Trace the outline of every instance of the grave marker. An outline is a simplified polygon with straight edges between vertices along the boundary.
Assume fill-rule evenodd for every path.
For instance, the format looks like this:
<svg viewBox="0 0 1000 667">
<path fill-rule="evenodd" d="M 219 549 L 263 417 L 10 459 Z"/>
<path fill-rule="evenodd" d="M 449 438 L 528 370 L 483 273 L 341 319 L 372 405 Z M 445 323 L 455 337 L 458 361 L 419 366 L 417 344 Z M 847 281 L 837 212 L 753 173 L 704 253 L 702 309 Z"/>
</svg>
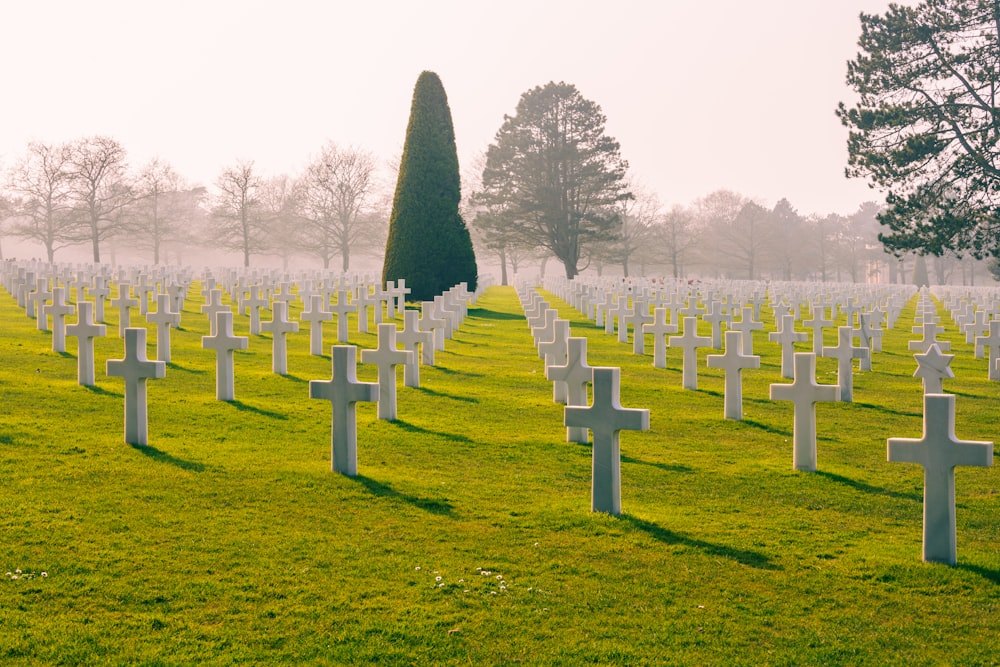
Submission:
<svg viewBox="0 0 1000 667">
<path fill-rule="evenodd" d="M 790 384 L 770 384 L 770 400 L 787 400 L 793 402 L 793 467 L 797 470 L 811 472 L 817 469 L 816 417 L 815 404 L 820 401 L 838 401 L 840 390 L 838 385 L 819 385 L 815 379 L 815 354 L 803 352 L 794 353 L 794 382 Z"/>
<path fill-rule="evenodd" d="M 234 401 L 234 350 L 246 350 L 248 346 L 248 338 L 244 336 L 233 336 L 233 313 L 227 309 L 216 313 L 216 320 L 215 333 L 209 336 L 202 336 L 202 348 L 207 349 L 214 349 L 216 353 L 216 392 L 217 400 Z"/>
<path fill-rule="evenodd" d="M 125 443 L 133 445 L 146 445 L 148 441 L 146 379 L 159 379 L 165 377 L 166 364 L 161 361 L 151 361 L 146 358 L 146 328 L 127 328 L 124 333 L 125 358 L 106 360 L 106 372 L 108 376 L 125 378 L 124 405 L 124 429 Z"/>
<path fill-rule="evenodd" d="M 66 330 L 66 336 L 78 337 L 78 384 L 85 386 L 95 386 L 94 337 L 106 336 L 106 326 L 102 324 L 96 324 L 93 320 L 93 312 L 94 304 L 87 301 L 78 301 L 78 323 L 67 325 Z"/>
<path fill-rule="evenodd" d="M 392 421 L 397 418 L 396 384 L 397 380 L 396 366 L 406 364 L 413 355 L 408 351 L 396 349 L 396 325 L 392 323 L 379 323 L 378 328 L 378 347 L 374 349 L 362 350 L 361 357 L 362 363 L 370 363 L 376 365 L 378 369 L 378 385 L 379 389 L 378 410 L 378 419 Z"/>
<path fill-rule="evenodd" d="M 350 476 L 357 476 L 357 439 L 356 402 L 375 402 L 379 400 L 379 386 L 375 383 L 358 382 L 356 376 L 356 346 L 332 346 L 332 377 L 330 381 L 311 380 L 309 384 L 310 398 L 329 400 L 333 407 L 331 446 L 331 470 Z"/>
<path fill-rule="evenodd" d="M 724 399 L 724 415 L 726 419 L 742 420 L 742 370 L 747 368 L 758 369 L 760 365 L 760 357 L 755 355 L 747 355 L 743 353 L 742 344 L 742 333 L 738 331 L 727 331 L 725 338 L 725 352 L 721 355 L 708 355 L 706 364 L 711 368 L 722 368 L 725 372 Z"/>
</svg>

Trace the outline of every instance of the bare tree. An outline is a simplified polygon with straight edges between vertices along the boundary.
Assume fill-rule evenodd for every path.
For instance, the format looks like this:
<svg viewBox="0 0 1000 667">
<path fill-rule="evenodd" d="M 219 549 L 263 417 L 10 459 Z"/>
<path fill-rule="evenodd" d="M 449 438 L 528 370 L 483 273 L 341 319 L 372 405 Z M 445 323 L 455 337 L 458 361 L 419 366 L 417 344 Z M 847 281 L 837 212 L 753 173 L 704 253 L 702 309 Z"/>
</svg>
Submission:
<svg viewBox="0 0 1000 667">
<path fill-rule="evenodd" d="M 136 201 L 129 210 L 128 227 L 135 247 L 151 250 L 154 264 L 160 264 L 165 246 L 170 243 L 177 244 L 189 241 L 193 223 L 199 215 L 199 204 L 205 193 L 205 188 L 189 188 L 170 165 L 155 158 L 139 171 L 135 184 Z"/>
<path fill-rule="evenodd" d="M 93 262 L 100 263 L 100 242 L 120 231 L 123 223 L 123 212 L 134 200 L 134 195 L 126 176 L 127 170 L 126 151 L 116 140 L 103 136 L 95 136 L 79 140 L 71 145 L 69 159 L 74 196 L 81 230 L 79 240 L 92 242 Z"/>
<path fill-rule="evenodd" d="M 612 239 L 594 244 L 592 253 L 597 259 L 621 265 L 624 277 L 629 277 L 632 265 L 637 263 L 646 264 L 652 257 L 651 242 L 655 232 L 655 225 L 660 204 L 655 194 L 635 183 L 630 183 L 626 186 L 630 189 L 634 198 L 617 202 L 619 223 Z"/>
<path fill-rule="evenodd" d="M 10 171 L 9 188 L 14 197 L 11 203 L 12 226 L 11 231 L 14 235 L 40 242 L 45 248 L 48 261 L 53 263 L 56 250 L 76 243 L 70 211 L 71 207 L 71 179 L 70 146 L 56 145 L 33 142 L 28 145 L 26 154 Z"/>
<path fill-rule="evenodd" d="M 260 199 L 261 179 L 255 171 L 253 161 L 239 161 L 236 165 L 224 169 L 216 181 L 217 192 L 212 210 L 212 219 L 214 223 L 214 239 L 222 247 L 242 252 L 245 267 L 249 267 L 251 254 L 263 251 L 266 246 L 266 231 L 261 213 Z"/>
<path fill-rule="evenodd" d="M 259 193 L 259 199 L 261 222 L 266 234 L 268 250 L 282 258 L 282 266 L 287 270 L 291 258 L 301 247 L 298 241 L 300 219 L 296 213 L 296 195 L 292 181 L 287 175 L 280 175 L 262 181 Z"/>
<path fill-rule="evenodd" d="M 372 194 L 375 161 L 368 152 L 352 148 L 343 149 L 330 142 L 322 150 L 320 155 L 308 165 L 296 188 L 297 210 L 301 220 L 300 239 L 302 248 L 322 260 L 324 268 L 328 268 L 333 257 L 339 254 L 342 260 L 342 271 L 349 271 L 351 250 L 374 233 L 371 216 L 365 214 Z"/>
<path fill-rule="evenodd" d="M 655 227 L 655 245 L 658 249 L 660 259 L 671 266 L 673 278 L 684 277 L 687 265 L 693 260 L 699 237 L 695 213 L 689 208 L 675 205 L 671 210 L 662 216 L 660 222 Z"/>
</svg>

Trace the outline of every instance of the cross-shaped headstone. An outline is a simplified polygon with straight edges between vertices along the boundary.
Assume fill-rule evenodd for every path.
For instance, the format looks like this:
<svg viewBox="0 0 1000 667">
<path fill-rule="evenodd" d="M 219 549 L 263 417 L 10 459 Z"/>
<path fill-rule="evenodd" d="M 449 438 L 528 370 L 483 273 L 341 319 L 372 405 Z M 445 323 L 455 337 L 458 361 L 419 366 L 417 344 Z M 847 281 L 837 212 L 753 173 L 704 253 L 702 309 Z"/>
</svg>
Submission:
<svg viewBox="0 0 1000 667">
<path fill-rule="evenodd" d="M 815 354 L 806 352 L 794 353 L 794 382 L 790 384 L 770 384 L 770 400 L 787 400 L 793 402 L 793 467 L 797 470 L 812 472 L 817 469 L 816 417 L 815 404 L 820 401 L 838 401 L 840 389 L 838 385 L 819 385 L 815 379 Z"/>
<path fill-rule="evenodd" d="M 616 516 L 621 514 L 620 443 L 619 433 L 623 430 L 649 430 L 649 409 L 625 409 L 620 406 L 620 368 L 594 367 L 593 372 L 594 401 L 590 407 L 568 406 L 564 408 L 564 424 L 568 427 L 589 428 L 593 434 L 592 493 L 592 511 L 609 513 Z"/>
<path fill-rule="evenodd" d="M 169 294 L 157 294 L 157 310 L 154 314 L 147 311 L 146 318 L 147 322 L 155 323 L 157 327 L 157 359 L 169 364 L 171 360 L 171 352 L 170 329 L 179 325 L 180 321 L 180 314 L 171 311 L 172 300 Z"/>
<path fill-rule="evenodd" d="M 742 353 L 746 355 L 753 355 L 753 332 L 764 328 L 763 323 L 754 319 L 754 306 L 744 306 L 742 310 L 742 319 L 734 322 L 730 325 L 730 329 L 741 333 Z"/>
<path fill-rule="evenodd" d="M 49 278 L 35 278 L 35 289 L 28 294 L 26 301 L 26 307 L 27 315 L 37 319 L 36 323 L 38 331 L 46 331 L 47 321 L 42 312 L 42 306 L 48 299 L 52 297 L 52 293 L 49 289 Z"/>
<path fill-rule="evenodd" d="M 337 316 L 337 337 L 338 343 L 346 343 L 349 337 L 348 330 L 349 319 L 348 314 L 357 311 L 357 304 L 349 302 L 348 291 L 346 287 L 342 287 L 337 290 L 337 302 L 329 307 L 331 312 Z"/>
<path fill-rule="evenodd" d="M 698 381 L 697 370 L 697 348 L 711 345 L 711 338 L 697 335 L 697 317 L 685 317 L 683 321 L 683 335 L 669 337 L 668 342 L 670 347 L 679 347 L 683 349 L 682 362 L 682 385 L 684 389 L 697 390 Z"/>
<path fill-rule="evenodd" d="M 333 413 L 332 419 L 331 464 L 333 471 L 350 476 L 357 476 L 357 439 L 356 402 L 375 402 L 379 400 L 379 384 L 359 382 L 356 377 L 356 346 L 332 346 L 332 379 L 328 381 L 313 380 L 309 382 L 310 398 L 328 400 L 332 403 Z"/>
<path fill-rule="evenodd" d="M 286 337 L 288 333 L 298 332 L 298 323 L 288 321 L 286 315 L 286 303 L 282 301 L 275 301 L 272 306 L 272 320 L 268 322 L 261 322 L 262 332 L 272 333 L 272 371 L 276 374 L 283 375 L 287 374 L 287 352 Z"/>
<path fill-rule="evenodd" d="M 760 356 L 744 354 L 742 346 L 742 334 L 738 331 L 727 331 L 725 338 L 725 350 L 723 355 L 708 355 L 707 360 L 708 367 L 725 369 L 724 396 L 724 417 L 728 419 L 742 420 L 742 370 L 747 368 L 756 369 L 760 368 Z"/>
<path fill-rule="evenodd" d="M 564 382 L 567 388 L 565 404 L 571 406 L 585 406 L 587 402 L 587 385 L 593 382 L 593 368 L 587 364 L 587 337 L 570 337 L 567 342 L 567 353 L 565 365 L 554 365 L 546 367 L 546 378 L 552 382 Z M 567 442 L 588 443 L 587 427 L 567 427 Z"/>
<path fill-rule="evenodd" d="M 646 334 L 652 334 L 653 338 L 653 367 L 658 368 L 666 368 L 666 358 L 667 336 L 677 332 L 677 325 L 667 321 L 668 311 L 667 307 L 657 307 L 654 312 L 652 322 L 645 323 L 642 328 L 642 337 Z"/>
<path fill-rule="evenodd" d="M 396 325 L 392 323 L 379 323 L 378 328 L 378 347 L 374 349 L 362 350 L 361 357 L 362 363 L 370 363 L 376 365 L 378 370 L 378 385 L 379 389 L 378 414 L 379 419 L 392 421 L 397 418 L 396 383 L 397 379 L 396 366 L 406 364 L 412 356 L 412 352 L 397 349 L 396 340 Z"/>
<path fill-rule="evenodd" d="M 957 440 L 955 433 L 955 396 L 951 394 L 924 394 L 923 436 L 919 439 L 903 438 L 890 438 L 887 442 L 887 458 L 889 462 L 904 462 L 917 463 L 924 466 L 923 561 L 955 565 L 957 560 L 956 506 L 954 468 L 958 466 L 991 466 L 993 462 L 993 442 Z"/>
<path fill-rule="evenodd" d="M 130 283 L 121 281 L 118 285 L 118 294 L 117 298 L 111 300 L 111 306 L 119 308 L 119 336 L 124 337 L 126 329 L 130 327 L 130 308 L 138 305 L 138 300 L 130 296 L 131 288 Z"/>
<path fill-rule="evenodd" d="M 146 328 L 127 328 L 124 333 L 125 359 L 107 359 L 106 372 L 108 376 L 125 378 L 124 405 L 124 434 L 126 443 L 134 445 L 146 445 L 148 441 L 146 379 L 159 379 L 165 377 L 166 364 L 161 361 L 147 360 L 146 355 Z"/>
<path fill-rule="evenodd" d="M 419 370 L 421 363 L 432 366 L 434 362 L 433 332 L 423 331 L 419 328 L 419 313 L 414 309 L 399 311 L 404 313 L 404 326 L 402 330 L 397 332 L 397 342 L 401 344 L 404 350 L 411 352 L 411 356 L 404 366 L 404 385 L 411 388 L 419 388 L 420 384 Z"/>
<path fill-rule="evenodd" d="M 222 289 L 215 288 L 209 291 L 209 301 L 201 307 L 201 312 L 207 316 L 210 322 L 210 334 L 215 335 L 214 327 L 216 322 L 216 313 L 225 310 L 230 310 L 229 306 L 222 303 Z"/>
<path fill-rule="evenodd" d="M 105 300 L 110 297 L 110 291 L 105 277 L 97 274 L 94 278 L 94 286 L 91 291 L 91 296 L 94 300 L 94 322 L 104 322 L 104 308 Z"/>
<path fill-rule="evenodd" d="M 65 335 L 78 338 L 78 384 L 85 386 L 95 386 L 94 342 L 94 337 L 106 336 L 106 326 L 102 324 L 96 324 L 93 320 L 93 310 L 94 304 L 88 301 L 78 301 L 78 323 L 67 325 Z"/>
<path fill-rule="evenodd" d="M 914 377 L 921 377 L 923 381 L 923 389 L 925 394 L 936 394 L 943 393 L 943 379 L 955 377 L 950 365 L 955 355 L 951 354 L 943 354 L 937 344 L 932 344 L 926 352 L 916 353 L 914 357 L 918 363 L 918 368 L 914 373 Z"/>
<path fill-rule="evenodd" d="M 217 400 L 234 401 L 234 350 L 244 350 L 248 348 L 248 338 L 244 336 L 233 336 L 233 313 L 227 309 L 216 313 L 216 320 L 215 333 L 209 336 L 202 336 L 202 348 L 207 349 L 214 349 L 216 353 L 216 390 Z"/>
<path fill-rule="evenodd" d="M 553 324 L 553 332 L 551 340 L 540 342 L 538 346 L 539 353 L 544 359 L 545 367 L 563 365 L 566 361 L 568 353 L 568 341 L 570 337 L 570 325 L 568 320 L 557 318 Z M 555 379 L 553 383 L 553 399 L 556 404 L 566 404 L 568 388 L 564 382 Z"/>
<path fill-rule="evenodd" d="M 322 322 L 332 320 L 333 314 L 323 310 L 323 297 L 318 294 L 312 294 L 306 308 L 300 315 L 300 321 L 305 321 L 310 323 L 310 354 L 317 356 L 322 356 L 323 352 L 323 341 Z"/>
<path fill-rule="evenodd" d="M 922 333 L 922 339 L 917 341 L 909 341 L 908 346 L 908 350 L 913 351 L 926 352 L 932 344 L 937 344 L 942 353 L 950 351 L 950 342 L 946 341 L 940 341 L 936 339 L 937 334 L 943 332 L 944 328 L 931 321 L 926 321 L 921 325 L 913 328 L 913 333 Z"/>
<path fill-rule="evenodd" d="M 702 320 L 709 323 L 711 327 L 711 344 L 714 349 L 722 349 L 722 333 L 721 324 L 724 322 L 729 323 L 730 317 L 723 311 L 723 307 L 720 301 L 713 300 L 709 302 L 709 311 L 702 316 Z"/>
<path fill-rule="evenodd" d="M 434 301 L 424 301 L 421 305 L 421 314 L 419 322 L 421 330 L 432 332 L 433 338 L 433 346 L 435 350 L 444 350 L 445 342 L 445 332 L 447 325 L 447 318 L 439 315 L 436 311 L 436 307 Z"/>
<path fill-rule="evenodd" d="M 808 337 L 805 332 L 795 332 L 794 327 L 794 316 L 789 313 L 783 315 L 779 321 L 780 327 L 778 331 L 769 333 L 769 341 L 780 344 L 782 349 L 781 372 L 783 378 L 795 378 L 795 369 L 793 363 L 794 353 L 794 343 L 806 341 Z"/>
<path fill-rule="evenodd" d="M 823 346 L 823 357 L 838 359 L 838 385 L 840 389 L 840 402 L 853 402 L 853 359 L 860 359 L 870 354 L 868 348 L 853 346 L 853 328 L 849 326 L 840 326 L 838 330 L 838 345 L 833 347 Z"/>
<path fill-rule="evenodd" d="M 823 356 L 824 339 L 823 328 L 833 326 L 833 320 L 824 318 L 825 308 L 821 305 L 813 305 L 811 311 L 812 319 L 803 321 L 804 326 L 813 330 L 812 342 L 813 344 L 813 353 L 818 357 Z"/>
<path fill-rule="evenodd" d="M 56 352 L 65 352 L 65 340 L 66 330 L 65 317 L 75 311 L 74 307 L 65 302 L 65 287 L 55 287 L 52 291 L 53 302 L 49 304 L 42 304 L 40 319 L 44 320 L 51 316 L 52 320 L 52 349 Z"/>
<path fill-rule="evenodd" d="M 976 338 L 976 344 L 983 347 L 988 361 L 988 378 L 991 380 L 1000 380 L 1000 347 L 1000 320 L 991 320 L 990 325 L 989 334 L 985 336 L 980 336 Z"/>
<path fill-rule="evenodd" d="M 260 288 L 256 286 L 249 286 L 249 295 L 243 299 L 242 304 L 246 307 L 249 318 L 249 332 L 252 336 L 261 334 L 260 322 L 260 309 L 269 305 L 267 299 L 262 297 Z"/>
</svg>

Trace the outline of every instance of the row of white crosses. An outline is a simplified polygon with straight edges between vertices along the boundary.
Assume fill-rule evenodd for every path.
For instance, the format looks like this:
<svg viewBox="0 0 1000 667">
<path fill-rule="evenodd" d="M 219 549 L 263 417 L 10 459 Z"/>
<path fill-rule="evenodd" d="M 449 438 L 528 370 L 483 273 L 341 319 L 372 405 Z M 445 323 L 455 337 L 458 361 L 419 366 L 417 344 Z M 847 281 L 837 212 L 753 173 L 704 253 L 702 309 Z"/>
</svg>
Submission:
<svg viewBox="0 0 1000 667">
<path fill-rule="evenodd" d="M 593 434 L 591 499 L 592 511 L 621 515 L 620 432 L 624 430 L 649 430 L 649 411 L 644 409 L 628 409 L 620 406 L 620 367 L 590 367 L 587 362 L 587 338 L 570 336 L 569 321 L 558 318 L 558 313 L 533 289 L 521 284 L 518 293 L 539 354 L 545 361 L 546 378 L 553 382 L 554 402 L 565 404 L 564 417 L 568 442 L 588 443 L 587 431 Z M 587 405 L 587 384 L 593 384 L 593 404 Z"/>
<path fill-rule="evenodd" d="M 954 376 L 949 364 L 954 355 L 945 355 L 950 344 L 935 337 L 943 330 L 937 325 L 936 308 L 925 290 L 919 294 L 916 317 L 918 324 L 912 330 L 922 338 L 910 342 L 909 349 L 914 352 L 918 366 L 914 376 L 922 378 L 925 400 L 923 437 L 919 439 L 891 438 L 887 445 L 887 460 L 920 463 L 925 470 L 923 557 L 924 561 L 954 564 L 957 560 L 955 508 L 954 467 L 960 465 L 988 466 L 992 464 L 992 442 L 959 441 L 954 434 L 955 396 L 942 393 L 942 380 Z M 774 400 L 787 400 L 793 402 L 793 467 L 797 470 L 814 472 L 817 468 L 816 421 L 815 406 L 817 402 L 844 400 L 845 386 L 849 397 L 852 385 L 843 381 L 845 376 L 849 377 L 852 358 L 869 359 L 873 348 L 866 344 L 859 348 L 852 345 L 854 331 L 850 325 L 838 328 L 838 346 L 821 348 L 825 355 L 838 359 L 838 385 L 819 385 L 815 378 L 816 352 L 794 352 L 792 359 L 793 373 L 788 374 L 788 352 L 795 342 L 804 342 L 804 335 L 789 335 L 795 320 L 790 313 L 782 311 L 780 329 L 769 337 L 782 345 L 782 376 L 795 378 L 792 384 L 771 384 L 769 396 Z M 726 369 L 726 418 L 739 419 L 739 382 L 733 379 L 745 368 L 754 367 L 760 358 L 743 353 L 743 330 L 726 331 L 726 354 L 708 356 L 708 365 Z M 866 313 L 856 310 L 864 343 L 871 340 L 871 328 L 866 332 Z M 694 321 L 685 321 L 685 331 L 694 331 Z M 829 326 L 814 310 L 813 320 Z M 902 307 L 898 299 L 888 309 L 894 311 Z M 611 312 L 611 299 L 604 303 L 605 313 Z"/>
</svg>

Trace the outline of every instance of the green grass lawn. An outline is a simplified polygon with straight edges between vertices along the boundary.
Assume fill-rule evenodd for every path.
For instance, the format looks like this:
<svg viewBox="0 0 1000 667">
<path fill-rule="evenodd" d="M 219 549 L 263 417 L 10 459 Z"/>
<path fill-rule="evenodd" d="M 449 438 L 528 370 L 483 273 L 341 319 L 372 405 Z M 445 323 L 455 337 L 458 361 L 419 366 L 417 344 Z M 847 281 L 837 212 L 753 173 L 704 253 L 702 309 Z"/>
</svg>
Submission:
<svg viewBox="0 0 1000 667">
<path fill-rule="evenodd" d="M 957 469 L 958 567 L 921 563 L 923 471 L 918 465 L 886 463 L 886 438 L 921 436 L 922 389 L 907 344 L 914 306 L 912 300 L 866 374 L 855 371 L 854 404 L 818 404 L 818 473 L 792 470 L 792 403 L 768 401 L 768 386 L 781 380 L 779 348 L 757 331 L 754 351 L 763 355 L 760 371 L 744 371 L 744 422 L 723 420 L 723 372 L 705 367 L 700 349 L 699 392 L 681 389 L 680 350 L 668 349 L 668 369 L 653 369 L 651 351 L 640 357 L 554 298 L 575 336 L 588 336 L 590 364 L 622 367 L 622 406 L 651 410 L 651 431 L 622 433 L 622 517 L 590 513 L 590 447 L 566 442 L 562 420 L 513 288 L 489 288 L 433 366 L 421 368 L 421 389 L 398 387 L 398 422 L 378 421 L 375 404 L 358 404 L 358 478 L 330 471 L 331 406 L 308 398 L 308 379 L 330 379 L 331 358 L 309 356 L 308 324 L 288 340 L 288 376 L 272 375 L 269 336 L 251 336 L 249 351 L 236 353 L 236 402 L 215 401 L 214 353 L 200 348 L 208 327 L 197 283 L 185 308 L 164 380 L 149 381 L 149 448 L 123 445 L 123 381 L 103 375 L 105 359 L 122 357 L 115 309 L 107 307 L 109 337 L 97 340 L 97 388 L 76 384 L 75 338 L 60 355 L 6 292 L 0 294 L 0 575 L 0 644 L 2 664 L 487 664 L 996 664 L 1000 657 L 1000 469 Z M 952 341 L 955 377 L 944 388 L 957 396 L 956 434 L 960 439 L 995 440 L 1000 409 L 1000 387 L 952 324 L 941 338 Z M 819 359 L 818 381 L 835 383 L 835 361 Z M 352 343 L 370 349 L 377 341 L 352 327 Z M 358 364 L 359 380 L 375 381 L 375 367 Z M 235 333 L 246 336 L 249 321 L 240 315 Z M 149 357 L 155 357 L 155 327 L 149 327 Z M 326 324 L 328 347 L 336 330 Z"/>
</svg>

